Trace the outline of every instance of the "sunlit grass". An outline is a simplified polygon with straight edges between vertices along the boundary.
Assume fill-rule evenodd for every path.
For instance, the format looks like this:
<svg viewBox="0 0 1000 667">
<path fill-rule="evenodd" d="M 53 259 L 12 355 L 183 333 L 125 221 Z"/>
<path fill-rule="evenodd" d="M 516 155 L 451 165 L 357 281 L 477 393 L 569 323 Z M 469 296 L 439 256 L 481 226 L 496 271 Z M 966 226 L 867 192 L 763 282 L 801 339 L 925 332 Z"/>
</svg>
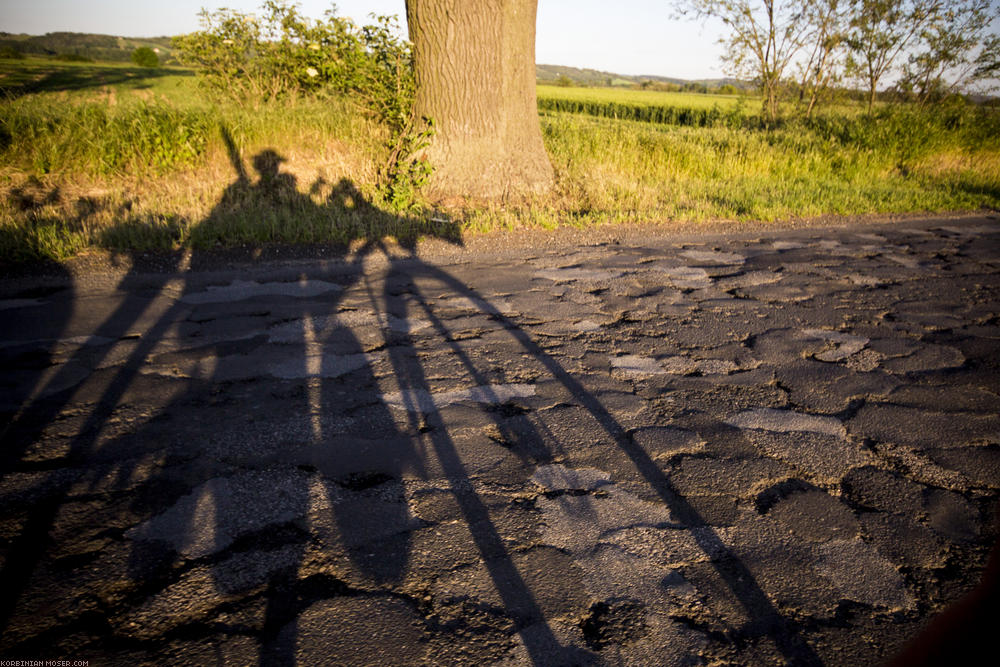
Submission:
<svg viewBox="0 0 1000 667">
<path fill-rule="evenodd" d="M 0 62 L 0 87 L 22 91 L 0 102 L 0 262 L 43 258 L 63 259 L 90 248 L 138 251 L 270 243 L 347 243 L 384 237 L 413 239 L 421 236 L 628 222 L 746 220 L 772 221 L 792 217 L 1000 208 L 1000 120 L 995 111 L 962 108 L 936 110 L 934 114 L 903 110 L 870 117 L 833 109 L 810 122 L 791 120 L 769 131 L 742 119 L 756 112 L 748 105 L 744 112 L 731 97 L 611 90 L 606 95 L 701 106 L 702 112 L 719 103 L 713 98 L 732 100 L 726 113 L 741 122 L 705 126 L 639 122 L 571 113 L 541 112 L 542 134 L 558 179 L 552 195 L 514 204 L 477 205 L 410 217 L 391 216 L 379 210 L 374 186 L 384 137 L 348 100 L 293 100 L 249 108 L 208 98 L 187 71 L 119 76 L 136 68 L 90 64 Z M 559 94 L 593 95 L 593 90 L 549 87 Z M 24 81 L 38 83 L 36 92 L 24 93 Z"/>
<path fill-rule="evenodd" d="M 963 146 L 963 136 L 943 137 L 931 127 L 924 135 L 911 122 L 912 142 L 896 141 L 894 133 L 882 127 L 873 130 L 874 137 L 847 142 L 835 133 L 796 125 L 773 131 L 752 131 L 722 127 L 702 128 L 663 126 L 567 114 L 544 114 L 542 120 L 546 143 L 562 188 L 579 209 L 598 219 L 643 219 L 692 220 L 706 219 L 761 220 L 839 214 L 926 212 L 997 207 L 1000 146 L 997 140 Z"/>
</svg>

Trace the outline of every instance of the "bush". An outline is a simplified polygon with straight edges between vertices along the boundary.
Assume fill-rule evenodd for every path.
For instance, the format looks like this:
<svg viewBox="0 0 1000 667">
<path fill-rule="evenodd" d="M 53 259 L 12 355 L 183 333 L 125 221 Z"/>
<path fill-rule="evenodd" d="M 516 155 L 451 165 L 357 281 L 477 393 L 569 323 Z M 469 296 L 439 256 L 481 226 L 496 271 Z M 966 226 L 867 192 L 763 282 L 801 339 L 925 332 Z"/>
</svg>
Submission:
<svg viewBox="0 0 1000 667">
<path fill-rule="evenodd" d="M 181 64 L 197 67 L 203 82 L 217 93 L 252 105 L 297 96 L 344 95 L 389 129 L 381 192 L 392 208 L 413 208 L 413 195 L 426 178 L 430 167 L 412 153 L 427 140 L 431 124 L 425 122 L 418 128 L 412 113 L 415 85 L 410 44 L 395 37 L 398 28 L 393 17 L 376 16 L 373 24 L 357 27 L 350 19 L 337 17 L 331 10 L 319 21 L 300 15 L 297 7 L 282 0 L 266 0 L 259 17 L 228 9 L 201 12 L 202 30 L 173 39 Z"/>
<path fill-rule="evenodd" d="M 24 59 L 24 55 L 16 47 L 4 45 L 6 46 L 0 46 L 0 58 L 5 59 Z"/>
<path fill-rule="evenodd" d="M 195 67 L 207 87 L 225 96 L 252 103 L 323 92 L 347 92 L 367 83 L 367 71 L 374 66 L 374 54 L 367 51 L 366 32 L 356 27 L 349 19 L 337 17 L 329 11 L 323 20 L 314 20 L 301 16 L 296 7 L 277 0 L 269 0 L 263 5 L 261 17 L 228 9 L 201 13 L 202 30 L 173 39 L 181 63 Z"/>
<path fill-rule="evenodd" d="M 228 9 L 201 12 L 203 30 L 175 38 L 173 42 L 182 64 L 195 67 L 206 86 L 223 96 L 254 104 L 290 97 L 326 94 L 343 94 L 360 103 L 362 108 L 395 131 L 400 131 L 412 121 L 412 106 L 415 90 L 410 44 L 395 37 L 398 28 L 393 17 L 377 16 L 374 24 L 357 27 L 350 19 L 338 17 L 330 10 L 321 21 L 301 16 L 296 7 L 281 0 L 267 0 L 263 6 L 261 17 Z"/>
<path fill-rule="evenodd" d="M 155 51 L 149 47 L 140 47 L 134 50 L 131 56 L 132 62 L 138 66 L 149 68 L 155 68 L 159 66 L 159 59 Z"/>
</svg>

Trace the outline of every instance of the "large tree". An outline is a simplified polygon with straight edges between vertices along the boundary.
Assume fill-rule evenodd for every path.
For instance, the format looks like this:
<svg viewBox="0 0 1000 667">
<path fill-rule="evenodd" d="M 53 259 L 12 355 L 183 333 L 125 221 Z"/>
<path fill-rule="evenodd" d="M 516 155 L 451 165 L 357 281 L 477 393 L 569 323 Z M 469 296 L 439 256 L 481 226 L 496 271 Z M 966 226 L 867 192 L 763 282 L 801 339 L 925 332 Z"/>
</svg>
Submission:
<svg viewBox="0 0 1000 667">
<path fill-rule="evenodd" d="M 427 153 L 435 170 L 429 187 L 431 195 L 484 198 L 516 196 L 547 191 L 553 183 L 553 171 L 543 146 L 537 110 L 534 61 L 537 0 L 406 0 L 407 21 L 413 49 L 417 86 L 414 114 L 434 119 L 436 132 Z"/>
</svg>

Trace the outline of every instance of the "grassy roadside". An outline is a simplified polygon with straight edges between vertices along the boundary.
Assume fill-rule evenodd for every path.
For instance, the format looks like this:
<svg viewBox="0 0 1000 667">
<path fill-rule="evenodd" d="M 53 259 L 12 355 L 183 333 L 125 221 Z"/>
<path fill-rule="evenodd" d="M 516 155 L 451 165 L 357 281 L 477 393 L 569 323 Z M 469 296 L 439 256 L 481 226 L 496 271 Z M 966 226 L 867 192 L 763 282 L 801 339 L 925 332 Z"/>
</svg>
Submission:
<svg viewBox="0 0 1000 667">
<path fill-rule="evenodd" d="M 872 122 L 873 136 L 845 136 L 835 127 L 791 126 L 767 132 L 721 127 L 674 127 L 565 114 L 543 115 L 546 144 L 568 199 L 591 216 L 614 222 L 642 217 L 649 219 L 695 219 L 768 220 L 836 214 L 894 213 L 975 209 L 1000 205 L 1000 149 L 995 138 L 980 142 L 972 131 L 966 136 L 948 136 L 936 125 L 920 126 L 920 119 L 903 117 Z"/>
<path fill-rule="evenodd" d="M 456 229 L 446 218 L 459 221 L 458 232 L 658 220 L 770 220 L 831 214 L 904 213 L 1000 208 L 1000 119 L 995 111 L 957 108 L 922 114 L 911 110 L 869 118 L 837 111 L 808 124 L 793 122 L 772 130 L 753 129 L 742 122 L 709 126 L 641 122 L 554 111 L 540 112 L 546 146 L 557 173 L 557 191 L 542 199 L 402 217 L 380 211 L 374 187 L 381 132 L 344 99 L 304 100 L 247 108 L 206 98 L 189 72 L 42 61 L 0 61 L 0 84 L 7 96 L 0 103 L 0 261 L 64 258 L 93 247 L 134 250 L 278 243 L 344 243 L 378 237 L 454 236 Z M 645 103 L 704 110 L 720 104 L 717 96 L 545 87 L 597 103 Z M 743 113 L 731 97 L 727 113 Z"/>
</svg>

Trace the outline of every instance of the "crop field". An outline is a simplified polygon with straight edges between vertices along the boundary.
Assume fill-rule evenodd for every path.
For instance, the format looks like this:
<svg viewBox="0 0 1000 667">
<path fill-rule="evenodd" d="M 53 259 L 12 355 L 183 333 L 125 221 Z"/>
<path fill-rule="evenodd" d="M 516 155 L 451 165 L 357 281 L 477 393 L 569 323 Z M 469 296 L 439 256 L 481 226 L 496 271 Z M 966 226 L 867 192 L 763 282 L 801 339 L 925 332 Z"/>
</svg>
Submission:
<svg viewBox="0 0 1000 667">
<path fill-rule="evenodd" d="M 539 111 L 547 111 L 576 113 L 619 120 L 632 120 L 664 124 L 704 127 L 722 125 L 738 125 L 755 117 L 745 114 L 746 98 L 739 96 L 598 88 L 578 88 L 540 85 L 537 90 Z M 757 98 L 751 98 L 751 103 L 759 103 Z"/>
<path fill-rule="evenodd" d="M 539 100 L 566 100 L 580 102 L 613 103 L 643 106 L 653 106 L 708 109 L 717 106 L 725 111 L 736 106 L 744 99 L 749 107 L 759 104 L 759 98 L 753 95 L 730 95 L 653 91 L 622 88 L 601 88 L 567 87 L 552 85 L 537 85 L 537 93 Z"/>
<path fill-rule="evenodd" d="M 756 99 L 727 96 L 539 86 L 540 114 L 545 144 L 558 178 L 554 193 L 531 200 L 440 209 L 429 203 L 422 213 L 391 215 L 380 206 L 375 185 L 384 146 L 384 129 L 347 98 L 317 96 L 246 105 L 211 97 L 190 70 L 34 60 L 0 61 L 0 262 L 64 258 L 96 248 L 119 252 L 274 243 L 347 243 L 374 237 L 414 238 L 445 234 L 442 217 L 456 221 L 465 233 L 525 227 L 686 220 L 768 220 L 836 214 L 907 213 L 1000 208 L 1000 119 L 995 109 L 961 105 L 929 110 L 902 107 L 880 110 L 873 116 L 829 108 L 810 122 L 792 117 L 773 129 L 760 128 Z M 672 109 L 653 119 L 546 107 L 545 99 L 620 108 Z"/>
<path fill-rule="evenodd" d="M 565 87 L 551 85 L 537 85 L 538 106 L 541 111 L 569 112 L 622 120 L 631 120 L 674 125 L 707 126 L 760 124 L 761 97 L 753 94 L 721 95 L 709 93 L 675 92 L 614 88 Z M 824 106 L 825 113 L 846 117 L 856 117 L 864 112 L 864 104 L 841 100 Z M 885 104 L 879 101 L 876 106 L 884 108 Z"/>
</svg>

